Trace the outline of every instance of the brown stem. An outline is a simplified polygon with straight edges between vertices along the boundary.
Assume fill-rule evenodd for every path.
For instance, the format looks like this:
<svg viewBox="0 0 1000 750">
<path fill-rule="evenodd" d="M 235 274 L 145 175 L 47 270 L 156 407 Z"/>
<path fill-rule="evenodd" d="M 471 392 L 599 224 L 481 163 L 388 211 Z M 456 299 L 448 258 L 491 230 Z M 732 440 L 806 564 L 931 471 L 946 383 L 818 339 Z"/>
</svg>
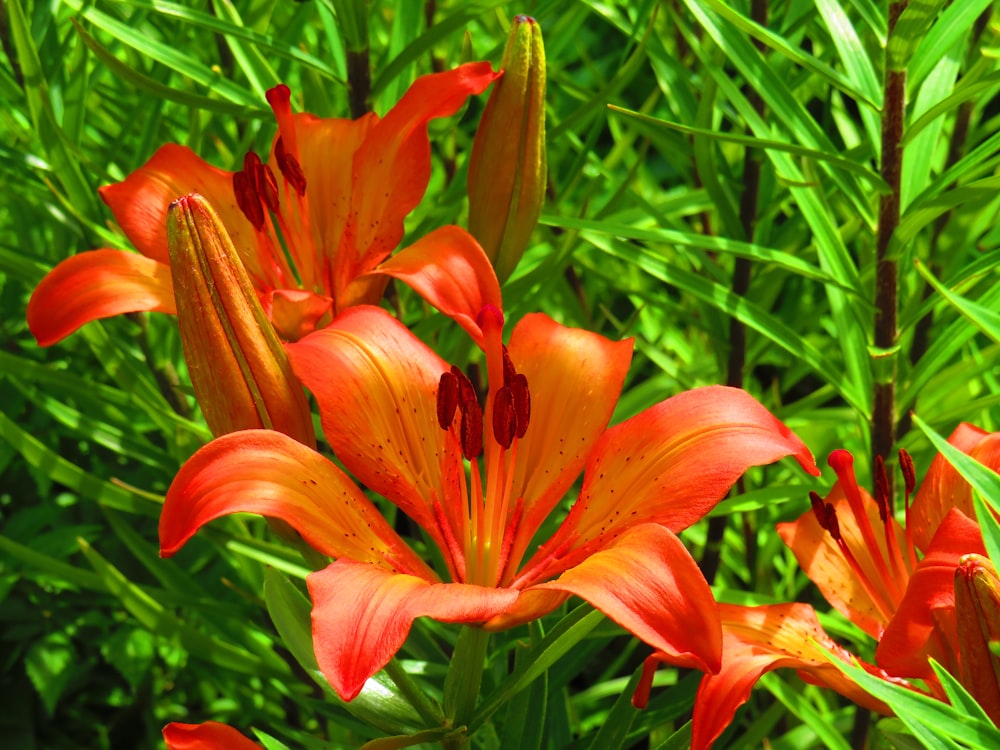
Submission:
<svg viewBox="0 0 1000 750">
<path fill-rule="evenodd" d="M 346 55 L 348 82 L 349 103 L 352 118 L 357 119 L 371 111 L 370 101 L 371 89 L 371 80 L 369 58 L 369 50 L 366 46 L 363 50 L 348 50 Z"/>
<path fill-rule="evenodd" d="M 900 209 L 903 125 L 905 101 L 905 69 L 899 70 L 890 69 L 887 64 L 885 76 L 881 136 L 881 175 L 890 189 L 880 199 L 876 244 L 876 270 L 874 344 L 889 360 L 877 373 L 873 390 L 873 411 L 871 429 L 872 456 L 880 455 L 885 460 L 889 460 L 895 437 L 895 382 L 896 370 L 895 355 L 890 352 L 897 343 L 898 269 L 896 260 L 888 257 L 889 242 L 900 220 Z M 892 34 L 896 21 L 906 5 L 906 0 L 891 3 L 889 10 L 889 34 Z"/>
</svg>

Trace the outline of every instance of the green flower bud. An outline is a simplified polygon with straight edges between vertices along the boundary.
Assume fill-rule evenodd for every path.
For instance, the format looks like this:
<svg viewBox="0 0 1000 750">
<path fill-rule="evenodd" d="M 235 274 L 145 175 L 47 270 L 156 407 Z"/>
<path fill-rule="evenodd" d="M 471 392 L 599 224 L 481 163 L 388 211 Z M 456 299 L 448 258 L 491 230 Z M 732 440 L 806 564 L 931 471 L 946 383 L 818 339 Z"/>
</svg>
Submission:
<svg viewBox="0 0 1000 750">
<path fill-rule="evenodd" d="M 470 205 L 469 230 L 481 245 L 493 264 L 501 283 L 508 278 L 524 253 L 537 222 L 544 199 L 547 175 L 545 137 L 545 61 L 541 29 L 533 18 L 521 15 L 514 19 L 502 60 L 503 77 L 494 84 L 475 137 L 469 166 L 468 187 Z"/>
<path fill-rule="evenodd" d="M 278 430 L 309 446 L 316 445 L 312 417 L 301 385 L 294 376 L 286 354 L 259 301 L 254 286 L 220 218 L 202 196 L 193 194 L 175 200 L 168 209 L 167 224 L 171 271 L 182 345 L 194 391 L 210 429 L 216 436 L 239 430 L 259 428 Z"/>
</svg>

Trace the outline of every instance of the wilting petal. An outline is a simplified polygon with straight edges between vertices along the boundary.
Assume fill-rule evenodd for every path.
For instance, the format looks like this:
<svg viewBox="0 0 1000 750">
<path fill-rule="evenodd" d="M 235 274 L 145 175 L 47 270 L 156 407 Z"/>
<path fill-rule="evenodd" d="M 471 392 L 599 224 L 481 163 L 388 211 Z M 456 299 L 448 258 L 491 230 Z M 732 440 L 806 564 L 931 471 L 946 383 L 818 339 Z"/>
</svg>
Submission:
<svg viewBox="0 0 1000 750">
<path fill-rule="evenodd" d="M 473 237 L 460 227 L 449 225 L 434 231 L 397 253 L 378 267 L 374 273 L 387 275 L 399 279 L 415 290 L 437 309 L 458 322 L 482 348 L 484 344 L 483 333 L 477 322 L 478 312 L 488 304 L 502 310 L 502 302 L 499 284 L 491 264 Z"/>
<path fill-rule="evenodd" d="M 723 654 L 721 671 L 717 674 L 708 674 L 702 679 L 695 702 L 692 726 L 692 749 L 708 748 L 730 723 L 738 707 L 747 701 L 754 686 L 762 675 L 777 668 L 796 668 L 803 677 L 833 689 L 858 704 L 888 714 L 887 708 L 859 688 L 829 661 L 831 656 L 850 661 L 851 657 L 827 635 L 820 625 L 811 606 L 794 603 L 755 607 L 745 607 L 719 604 L 723 630 Z M 869 672 L 885 678 L 876 668 L 861 663 Z"/>
<path fill-rule="evenodd" d="M 169 205 L 178 197 L 192 193 L 200 193 L 219 213 L 237 248 L 252 248 L 254 241 L 253 229 L 236 205 L 232 184 L 232 173 L 213 167 L 198 156 L 189 148 L 175 144 L 168 144 L 161 147 L 144 165 L 133 172 L 122 182 L 102 187 L 99 192 L 128 238 L 142 254 L 166 264 L 169 260 L 166 230 L 166 218 Z M 244 260 L 253 275 L 256 260 L 245 256 Z"/>
<path fill-rule="evenodd" d="M 481 93 L 497 76 L 488 63 L 469 63 L 445 72 L 423 76 L 415 81 L 401 99 L 369 133 L 355 156 L 352 173 L 352 208 L 344 242 L 338 250 L 337 263 L 354 270 L 349 272 L 335 271 L 335 278 L 351 278 L 372 269 L 388 256 L 401 240 L 404 232 L 403 218 L 421 201 L 430 176 L 430 144 L 426 128 L 431 119 L 454 114 L 470 95 Z"/>
<path fill-rule="evenodd" d="M 434 583 L 415 576 L 395 574 L 377 567 L 339 559 L 323 570 L 310 575 L 307 581 L 313 604 L 312 616 L 314 647 L 319 667 L 338 695 L 345 700 L 352 700 L 363 688 L 365 681 L 381 669 L 403 645 L 415 618 L 425 616 L 444 622 L 476 623 L 484 621 L 502 612 L 516 600 L 518 591 L 453 583 Z"/>
<path fill-rule="evenodd" d="M 211 721 L 200 724 L 187 724 L 174 722 L 164 727 L 163 734 L 168 750 L 260 750 L 260 745 L 256 744 L 232 727 L 218 722 Z"/>
<path fill-rule="evenodd" d="M 944 455 L 938 454 L 933 460 L 918 490 L 907 516 L 907 527 L 917 548 L 925 552 L 939 525 L 951 508 L 956 508 L 969 518 L 975 518 L 970 485 L 960 476 Z M 949 443 L 994 471 L 1000 471 L 1000 433 L 988 433 L 970 424 L 962 423 L 957 427 L 949 438 Z"/>
<path fill-rule="evenodd" d="M 542 314 L 529 314 L 520 321 L 511 335 L 509 353 L 515 369 L 526 376 L 531 402 L 531 414 L 526 435 L 519 440 L 512 495 L 523 499 L 523 515 L 515 533 L 511 554 L 512 568 L 520 559 L 540 525 L 562 499 L 579 475 L 612 414 L 621 391 L 632 354 L 632 340 L 614 342 L 592 332 L 563 326 Z"/>
<path fill-rule="evenodd" d="M 643 522 L 660 523 L 676 533 L 700 519 L 725 495 L 740 476 L 751 466 L 768 464 L 791 455 L 810 473 L 819 474 L 809 451 L 797 436 L 745 391 L 720 385 L 685 391 L 604 432 L 587 463 L 581 495 L 553 539 L 544 545 L 532 562 L 557 553 L 563 565 L 572 565 L 628 528 Z"/>
<path fill-rule="evenodd" d="M 227 434 L 200 449 L 183 465 L 168 490 L 159 523 L 161 556 L 172 556 L 202 525 L 230 513 L 244 512 L 282 519 L 296 529 L 311 547 L 331 557 L 345 557 L 431 578 L 435 575 L 397 535 L 360 489 L 334 464 L 319 453 L 280 433 L 268 430 L 251 430 Z"/>
<path fill-rule="evenodd" d="M 702 573 L 686 548 L 673 533 L 656 524 L 644 524 L 627 531 L 609 547 L 593 554 L 577 566 L 563 573 L 557 580 L 539 585 L 534 588 L 568 592 L 584 599 L 617 623 L 663 654 L 673 664 L 714 672 L 718 670 L 721 659 L 721 630 L 713 595 Z"/>
<path fill-rule="evenodd" d="M 800 566 L 831 605 L 875 639 L 880 638 L 894 611 L 887 605 L 880 606 L 843 554 L 829 532 L 821 527 L 813 511 L 809 510 L 795 521 L 777 524 L 777 530 L 783 541 L 793 552 Z M 873 552 L 869 547 L 839 481 L 825 500 L 836 510 L 840 533 L 857 560 L 866 581 L 879 588 L 880 602 L 898 602 L 900 598 L 874 561 L 876 554 L 884 560 L 890 559 L 881 533 L 875 537 L 879 548 Z M 869 525 L 876 530 L 882 526 L 877 506 L 865 490 L 859 489 Z M 893 518 L 890 522 L 897 540 L 897 548 L 905 549 L 905 531 Z M 907 582 L 903 580 L 898 582 L 901 589 Z"/>
<path fill-rule="evenodd" d="M 78 254 L 64 260 L 43 278 L 33 293 L 27 308 L 28 325 L 40 346 L 49 346 L 59 341 L 90 321 L 130 312 L 147 311 L 176 313 L 170 270 L 168 265 L 134 253 L 110 249 L 99 249 Z"/>
<path fill-rule="evenodd" d="M 363 306 L 349 309 L 337 317 L 331 325 L 287 346 L 294 371 L 319 402 L 324 432 L 336 456 L 361 483 L 393 502 L 431 534 L 442 549 L 447 546 L 447 534 L 440 526 L 440 513 L 457 505 L 458 472 L 462 472 L 461 455 L 446 445 L 449 434 L 438 425 L 436 395 L 441 374 L 449 367 L 392 316 L 379 308 Z"/>
<path fill-rule="evenodd" d="M 876 662 L 892 674 L 904 677 L 928 677 L 933 675 L 927 657 L 932 656 L 957 674 L 955 606 L 954 577 L 961 558 L 968 553 L 986 555 L 978 525 L 956 509 L 952 509 L 944 518 L 928 548 L 926 556 L 918 563 L 899 608 L 885 630 L 876 650 Z"/>
</svg>

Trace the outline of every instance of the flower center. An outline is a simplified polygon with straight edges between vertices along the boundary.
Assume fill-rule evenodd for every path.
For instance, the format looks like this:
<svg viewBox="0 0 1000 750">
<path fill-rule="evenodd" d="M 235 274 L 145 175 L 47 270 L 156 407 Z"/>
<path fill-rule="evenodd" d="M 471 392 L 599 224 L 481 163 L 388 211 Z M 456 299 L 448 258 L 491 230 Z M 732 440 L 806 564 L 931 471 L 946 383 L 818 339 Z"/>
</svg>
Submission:
<svg viewBox="0 0 1000 750">
<path fill-rule="evenodd" d="M 464 582 L 497 587 L 505 569 L 521 509 L 519 500 L 511 509 L 511 498 L 518 440 L 526 434 L 530 417 L 530 396 L 526 377 L 516 371 L 507 351 L 500 340 L 503 319 L 500 311 L 491 306 L 480 313 L 480 324 L 485 334 L 489 390 L 483 408 L 471 380 L 455 365 L 441 375 L 437 396 L 437 414 L 440 427 L 453 435 L 456 414 L 458 418 L 457 442 L 469 466 L 468 477 L 463 472 L 459 482 L 463 508 L 467 509 L 460 541 L 454 539 L 453 560 L 464 560 Z M 481 455 L 485 463 L 486 474 L 484 483 L 479 463 Z"/>
<path fill-rule="evenodd" d="M 880 455 L 876 457 L 874 501 L 882 529 L 881 539 L 874 529 L 869 507 L 857 483 L 851 454 L 843 449 L 830 454 L 829 463 L 837 475 L 860 538 L 854 538 L 852 544 L 843 536 L 835 505 L 825 501 L 815 492 L 810 493 L 813 512 L 821 528 L 830 534 L 844 558 L 886 622 L 893 616 L 903 597 L 911 572 L 917 564 L 912 544 L 906 544 L 907 560 L 904 559 L 897 535 L 885 465 Z M 905 451 L 900 450 L 900 463 L 905 485 L 907 507 L 915 484 L 912 460 Z M 870 565 L 864 566 L 861 561 L 870 561 Z"/>
</svg>

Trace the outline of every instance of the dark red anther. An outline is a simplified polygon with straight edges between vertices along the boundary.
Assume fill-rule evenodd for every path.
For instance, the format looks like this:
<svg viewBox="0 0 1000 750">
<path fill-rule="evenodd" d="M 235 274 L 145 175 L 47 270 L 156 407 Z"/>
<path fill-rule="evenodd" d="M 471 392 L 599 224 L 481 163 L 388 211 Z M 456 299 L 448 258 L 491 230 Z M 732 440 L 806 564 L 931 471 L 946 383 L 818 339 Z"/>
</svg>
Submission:
<svg viewBox="0 0 1000 750">
<path fill-rule="evenodd" d="M 881 455 L 875 455 L 874 498 L 879 511 L 880 520 L 885 524 L 891 512 L 891 499 L 889 493 L 889 482 L 885 467 L 884 460 Z"/>
<path fill-rule="evenodd" d="M 471 402 L 478 404 L 478 397 L 471 381 L 457 366 L 453 365 L 450 371 L 457 379 L 459 388 L 459 404 L 464 407 L 465 404 Z"/>
<path fill-rule="evenodd" d="M 494 437 L 499 445 L 506 450 L 510 448 L 516 432 L 517 425 L 511 389 L 507 386 L 503 386 L 496 392 L 493 402 L 493 412 L 492 416 Z"/>
<path fill-rule="evenodd" d="M 306 178 L 296 157 L 285 150 L 282 138 L 279 137 L 275 144 L 275 157 L 280 171 L 287 182 L 292 185 L 296 192 L 300 197 L 305 195 L 306 189 Z"/>
<path fill-rule="evenodd" d="M 482 409 L 474 399 L 470 402 L 464 402 L 461 406 L 462 416 L 460 426 L 460 436 L 464 458 L 470 460 L 477 458 L 483 450 L 483 418 Z"/>
<path fill-rule="evenodd" d="M 826 503 L 820 495 L 814 491 L 810 491 L 809 495 L 813 512 L 821 528 L 825 530 L 827 529 L 826 523 L 827 519 L 826 512 Z"/>
<path fill-rule="evenodd" d="M 916 479 L 913 460 L 905 449 L 899 449 L 899 460 L 901 472 L 904 478 L 905 490 L 908 498 L 913 493 L 916 483 Z"/>
<path fill-rule="evenodd" d="M 264 226 L 264 214 L 260 198 L 253 185 L 253 178 L 244 171 L 240 171 L 233 174 L 233 189 L 237 204 L 240 209 L 257 231 L 261 231 Z"/>
<path fill-rule="evenodd" d="M 826 504 L 827 525 L 827 529 L 833 539 L 839 543 L 842 539 L 839 527 L 839 522 L 834 508 L 831 504 Z"/>
<path fill-rule="evenodd" d="M 502 345 L 503 365 L 503 375 L 504 385 L 510 385 L 512 378 L 517 375 L 517 373 L 509 354 L 507 347 Z"/>
<path fill-rule="evenodd" d="M 516 420 L 516 438 L 523 438 L 526 433 L 530 417 L 530 396 L 527 379 L 525 375 L 518 373 L 512 377 L 508 386 L 511 392 L 513 408 Z"/>
<path fill-rule="evenodd" d="M 445 430 L 449 430 L 459 403 L 459 379 L 451 372 L 443 372 L 440 378 L 437 394 L 437 416 L 440 427 Z"/>
<path fill-rule="evenodd" d="M 277 187 L 277 181 L 273 172 L 268 165 L 261 163 L 257 171 L 257 189 L 264 203 L 269 211 L 276 214 L 279 210 L 279 197 Z"/>
</svg>

